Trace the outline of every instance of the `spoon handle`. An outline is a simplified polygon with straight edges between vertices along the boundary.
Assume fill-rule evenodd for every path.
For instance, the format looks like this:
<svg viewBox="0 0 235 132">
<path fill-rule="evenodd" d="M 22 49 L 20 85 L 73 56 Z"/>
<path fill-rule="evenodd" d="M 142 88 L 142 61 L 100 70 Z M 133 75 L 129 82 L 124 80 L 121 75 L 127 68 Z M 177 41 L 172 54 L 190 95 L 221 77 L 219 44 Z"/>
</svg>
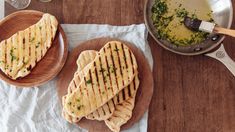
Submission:
<svg viewBox="0 0 235 132">
<path fill-rule="evenodd" d="M 223 44 L 221 44 L 221 47 L 217 50 L 211 53 L 205 54 L 205 55 L 213 58 L 219 61 L 225 65 L 234 76 L 235 76 L 235 62 L 229 57 L 224 48 Z"/>
<path fill-rule="evenodd" d="M 214 32 L 217 33 L 227 35 L 234 37 L 235 37 L 235 30 L 228 29 L 216 26 L 214 29 Z"/>
</svg>

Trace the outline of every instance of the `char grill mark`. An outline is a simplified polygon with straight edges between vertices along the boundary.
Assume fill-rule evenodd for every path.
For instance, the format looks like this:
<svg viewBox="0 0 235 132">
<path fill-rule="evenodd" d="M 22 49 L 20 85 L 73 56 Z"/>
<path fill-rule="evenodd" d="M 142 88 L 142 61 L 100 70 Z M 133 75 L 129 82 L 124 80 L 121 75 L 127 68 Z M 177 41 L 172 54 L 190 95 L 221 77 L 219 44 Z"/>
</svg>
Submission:
<svg viewBox="0 0 235 132">
<path fill-rule="evenodd" d="M 117 49 L 116 53 L 117 51 L 118 60 L 120 71 L 121 76 L 123 77 L 123 73 L 121 65 L 121 62 L 120 57 L 121 59 L 120 55 L 119 50 L 115 42 L 115 48 Z"/>
<path fill-rule="evenodd" d="M 116 69 L 113 58 L 113 53 L 110 42 L 109 45 L 109 46 L 111 54 L 111 59 L 113 66 L 110 68 L 113 68 L 113 74 L 114 72 L 115 80 L 118 88 L 117 76 Z"/>
<path fill-rule="evenodd" d="M 107 83 L 106 77 L 104 75 L 104 71 L 102 71 L 106 68 L 103 68 L 102 61 L 101 62 L 101 57 L 99 57 L 99 61 L 101 69 L 100 70 L 102 76 L 102 80 L 104 84 L 104 89 L 106 93 L 108 92 L 107 89 L 106 83 Z M 103 90 L 103 92 L 104 92 L 104 91 Z M 102 92 L 102 94 L 103 94 L 103 93 Z M 106 94 L 106 95 L 107 95 L 108 94 Z M 108 98 L 108 97 L 107 96 L 107 98 Z"/>
<path fill-rule="evenodd" d="M 133 83 L 133 87 L 135 91 L 137 89 L 136 84 L 136 78 L 138 78 L 138 74 L 137 77 L 134 78 Z"/>
<path fill-rule="evenodd" d="M 115 68 L 114 65 L 113 57 L 112 54 L 111 45 L 112 44 L 108 43 L 108 48 L 110 49 L 110 53 L 111 61 L 105 60 L 108 61 L 108 68 L 110 75 L 110 79 L 112 83 L 111 84 L 111 88 L 114 94 L 116 91 L 116 89 L 114 92 L 114 89 L 112 85 L 116 83 L 117 87 L 118 85 L 118 84 L 116 76 L 116 72 L 114 68 Z M 115 77 L 114 76 L 114 80 L 113 81 L 111 75 L 112 77 L 112 73 L 113 73 Z"/>
<path fill-rule="evenodd" d="M 97 96 L 95 96 L 96 93 L 94 89 L 94 84 L 95 78 L 92 77 L 92 72 L 90 68 L 89 72 L 91 83 L 91 85 L 92 91 L 96 101 L 97 101 L 97 97 L 96 99 Z M 95 103 L 95 107 L 97 107 L 97 103 Z"/>
<path fill-rule="evenodd" d="M 112 108 L 111 104 L 112 106 L 111 102 L 112 104 L 113 102 L 111 98 L 110 102 L 106 103 L 108 104 L 108 112 L 111 113 L 112 113 L 111 106 Z"/>
<path fill-rule="evenodd" d="M 98 91 L 101 98 L 101 102 L 103 102 L 103 99 L 101 94 L 100 85 L 98 77 L 98 72 L 96 66 L 96 62 L 94 62 L 95 69 L 96 79 L 98 87 L 99 88 Z"/>
<path fill-rule="evenodd" d="M 113 88 L 111 88 L 112 86 L 112 82 L 113 80 L 111 78 L 111 74 L 109 69 L 110 69 L 107 59 L 106 50 L 104 47 L 103 51 L 104 49 L 105 57 L 105 61 L 107 68 L 108 75 L 110 82 L 110 88 L 112 92 L 112 97 L 114 94 Z"/>
<path fill-rule="evenodd" d="M 126 69 L 128 69 L 127 61 L 126 60 L 126 56 L 124 46 L 123 44 L 121 45 L 123 50 L 122 49 L 124 57 L 124 58 Z"/>
<path fill-rule="evenodd" d="M 114 59 L 113 55 L 114 57 L 113 52 L 111 46 L 111 44 L 109 43 L 111 55 L 111 58 L 113 66 L 113 68 L 112 66 L 115 77 L 115 80 L 117 85 L 117 89 L 119 86 L 117 77 L 117 73 L 116 66 L 114 60 Z M 118 90 L 119 90 L 119 89 L 118 88 Z"/>
</svg>

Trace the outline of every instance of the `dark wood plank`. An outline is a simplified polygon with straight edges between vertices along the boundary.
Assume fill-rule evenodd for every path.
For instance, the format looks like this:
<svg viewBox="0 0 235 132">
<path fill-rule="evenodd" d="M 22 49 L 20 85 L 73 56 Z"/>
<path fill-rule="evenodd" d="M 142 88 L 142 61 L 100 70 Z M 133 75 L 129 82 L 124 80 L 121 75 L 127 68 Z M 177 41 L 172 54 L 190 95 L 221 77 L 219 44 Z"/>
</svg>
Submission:
<svg viewBox="0 0 235 132">
<path fill-rule="evenodd" d="M 31 0 L 31 2 L 28 8 L 25 9 L 30 9 L 37 10 L 50 13 L 56 16 L 56 18 L 61 22 L 59 23 L 63 23 L 62 6 L 62 2 L 64 1 L 60 0 L 52 0 L 52 2 L 45 3 L 41 2 L 38 0 Z M 12 6 L 5 2 L 5 15 L 7 15 L 13 12 L 18 11 L 12 7 Z"/>
<path fill-rule="evenodd" d="M 148 131 L 151 132 L 200 132 L 235 132 L 235 77 L 219 62 L 202 55 L 199 56 L 189 57 L 177 55 L 163 49 L 149 36 L 149 43 L 151 47 L 154 59 L 154 69 L 153 73 L 155 84 L 154 95 L 149 110 Z M 63 23 L 94 23 L 118 25 L 123 25 L 143 22 L 143 10 L 144 0 L 63 0 L 62 6 L 48 5 L 47 9 L 55 13 L 58 18 L 63 19 Z M 225 40 L 225 47 L 229 55 L 235 60 L 235 39 L 227 36 Z M 35 9 L 44 10 L 44 9 L 33 2 L 29 9 Z M 12 9 L 6 6 L 6 12 L 8 13 L 12 12 Z M 235 29 L 235 22 L 232 27 Z M 61 0 L 52 0 L 56 2 Z M 235 4 L 235 0 L 231 1 Z"/>
<path fill-rule="evenodd" d="M 63 3 L 63 12 L 64 18 L 64 22 L 67 23 L 90 23 L 103 24 L 120 25 L 124 25 L 138 23 L 142 23 L 143 21 L 143 12 L 144 0 L 92 0 L 81 0 L 74 2 L 74 0 L 64 0 Z"/>
</svg>

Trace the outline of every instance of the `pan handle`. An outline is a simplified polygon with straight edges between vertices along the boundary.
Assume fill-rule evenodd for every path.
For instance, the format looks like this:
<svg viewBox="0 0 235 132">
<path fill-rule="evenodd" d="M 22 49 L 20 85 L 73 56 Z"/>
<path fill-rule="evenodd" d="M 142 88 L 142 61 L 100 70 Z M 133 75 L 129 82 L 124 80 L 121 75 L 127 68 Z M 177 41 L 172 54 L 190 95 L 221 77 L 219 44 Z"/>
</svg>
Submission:
<svg viewBox="0 0 235 132">
<path fill-rule="evenodd" d="M 211 53 L 208 53 L 204 55 L 214 58 L 215 59 L 216 59 L 221 62 L 229 69 L 231 73 L 235 76 L 235 62 L 230 58 L 225 50 L 224 46 L 225 45 L 221 44 L 220 48 L 217 50 Z"/>
</svg>

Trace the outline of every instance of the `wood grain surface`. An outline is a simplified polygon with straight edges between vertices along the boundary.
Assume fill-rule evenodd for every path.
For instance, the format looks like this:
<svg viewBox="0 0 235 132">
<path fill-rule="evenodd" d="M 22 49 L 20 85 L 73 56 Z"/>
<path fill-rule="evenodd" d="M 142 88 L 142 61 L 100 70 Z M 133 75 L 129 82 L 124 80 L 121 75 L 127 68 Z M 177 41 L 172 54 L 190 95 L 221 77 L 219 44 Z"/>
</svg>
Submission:
<svg viewBox="0 0 235 132">
<path fill-rule="evenodd" d="M 183 56 L 172 53 L 163 49 L 149 36 L 148 41 L 151 48 L 154 60 L 154 68 L 153 73 L 155 85 L 154 93 L 149 110 L 148 129 L 149 132 L 235 132 L 235 77 L 220 63 L 212 59 L 202 55 L 191 57 Z M 29 8 L 30 9 L 36 9 L 44 11 L 48 10 L 50 13 L 54 14 L 59 18 L 61 18 L 61 22 L 68 23 L 103 23 L 117 25 L 122 25 L 142 23 L 144 22 L 143 12 L 144 0 L 63 0 L 53 0 L 53 2 L 48 4 L 40 3 L 35 0 Z M 225 47 L 229 55 L 235 60 L 235 39 L 231 37 L 227 37 L 224 41 Z M 10 6 L 6 5 L 5 13 L 8 14 L 14 11 Z M 235 29 L 235 24 L 233 21 L 232 28 Z M 235 4 L 235 0 L 232 0 L 234 6 Z"/>
<path fill-rule="evenodd" d="M 68 52 L 68 43 L 63 30 L 61 26 L 59 24 L 58 29 L 55 38 L 52 43 L 52 45 L 48 50 L 44 57 L 40 61 L 36 63 L 36 66 L 32 69 L 30 74 L 22 78 L 16 79 L 18 80 L 13 80 L 8 77 L 1 71 L 0 72 L 0 78 L 5 81 L 13 85 L 15 85 L 19 87 L 30 87 L 42 85 L 43 83 L 47 82 L 55 77 L 60 71 L 64 65 L 66 61 Z M 36 11 L 28 10 L 26 11 L 21 11 L 13 13 L 10 15 L 6 17 L 1 21 L 0 22 L 0 41 L 7 39 L 17 32 L 18 31 L 23 30 L 34 24 L 40 20 L 43 14 L 42 12 Z"/>
<path fill-rule="evenodd" d="M 135 102 L 135 106 L 132 114 L 133 114 L 131 119 L 125 124 L 121 128 L 122 130 L 130 128 L 133 124 L 140 120 L 141 118 L 147 110 L 149 106 L 152 97 L 154 84 L 152 75 L 150 67 L 147 60 L 143 54 L 139 49 L 132 45 L 126 42 L 121 41 L 123 42 L 123 43 L 128 45 L 128 46 L 132 51 L 135 56 L 138 66 L 138 71 L 140 83 L 136 96 Z M 67 94 L 67 89 L 70 82 L 73 78 L 74 74 L 77 70 L 77 66 L 76 62 L 78 57 L 82 51 L 89 50 L 94 50 L 99 51 L 107 42 L 116 40 L 118 39 L 110 38 L 96 38 L 98 39 L 93 39 L 82 43 L 72 50 L 64 67 L 58 77 L 57 84 L 57 90 L 59 98 L 60 99 L 62 99 L 62 95 L 63 96 Z M 111 132 L 104 122 L 88 120 L 83 118 L 82 120 L 78 122 L 78 125 L 86 129 L 90 132 Z"/>
</svg>

